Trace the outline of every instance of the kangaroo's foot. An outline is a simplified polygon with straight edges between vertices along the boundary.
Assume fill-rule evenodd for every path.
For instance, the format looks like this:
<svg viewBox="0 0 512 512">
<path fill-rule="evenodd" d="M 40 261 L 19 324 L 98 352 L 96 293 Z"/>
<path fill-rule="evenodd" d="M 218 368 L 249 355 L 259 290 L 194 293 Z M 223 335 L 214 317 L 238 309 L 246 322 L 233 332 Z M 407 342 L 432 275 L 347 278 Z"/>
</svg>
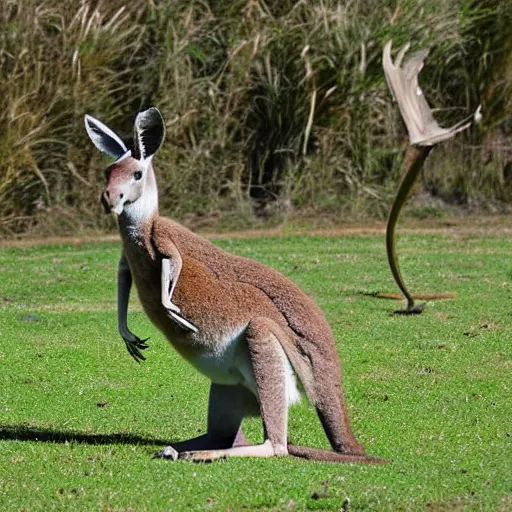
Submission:
<svg viewBox="0 0 512 512">
<path fill-rule="evenodd" d="M 275 449 L 269 440 L 267 440 L 263 443 L 258 445 L 252 445 L 238 446 L 225 449 L 209 450 L 191 451 L 179 452 L 178 458 L 181 459 L 197 462 L 212 462 L 215 460 L 225 459 L 229 457 L 250 457 L 267 458 L 279 455 L 284 456 L 288 454 L 286 449 L 284 446 L 283 450 Z"/>
<path fill-rule="evenodd" d="M 219 452 L 234 448 L 247 447 L 251 446 L 240 428 L 234 438 L 221 438 L 207 434 L 203 435 L 167 446 L 153 454 L 152 458 L 161 458 L 171 460 L 183 459 L 207 462 L 216 459 L 227 457 Z"/>
</svg>

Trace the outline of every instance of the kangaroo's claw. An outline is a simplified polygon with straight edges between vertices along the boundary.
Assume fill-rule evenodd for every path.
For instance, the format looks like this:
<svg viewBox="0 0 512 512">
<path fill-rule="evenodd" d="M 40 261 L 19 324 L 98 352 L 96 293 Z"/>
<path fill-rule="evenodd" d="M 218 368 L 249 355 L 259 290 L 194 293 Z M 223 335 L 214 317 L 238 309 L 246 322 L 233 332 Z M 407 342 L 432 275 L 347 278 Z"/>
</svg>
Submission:
<svg viewBox="0 0 512 512">
<path fill-rule="evenodd" d="M 137 363 L 139 363 L 146 360 L 145 356 L 144 356 L 140 350 L 144 350 L 150 347 L 145 342 L 150 338 L 142 339 L 135 337 L 135 340 L 130 340 L 124 339 L 126 347 L 129 353 Z"/>
</svg>

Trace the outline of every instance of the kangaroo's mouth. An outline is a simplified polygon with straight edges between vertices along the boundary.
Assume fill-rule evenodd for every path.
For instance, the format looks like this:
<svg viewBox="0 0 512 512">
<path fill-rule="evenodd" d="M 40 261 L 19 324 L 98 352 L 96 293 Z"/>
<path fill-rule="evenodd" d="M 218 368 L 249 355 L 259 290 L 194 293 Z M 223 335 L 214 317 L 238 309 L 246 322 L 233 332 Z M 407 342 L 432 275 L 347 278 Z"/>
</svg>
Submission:
<svg viewBox="0 0 512 512">
<path fill-rule="evenodd" d="M 125 206 L 132 203 L 127 198 L 123 198 L 123 193 L 117 203 L 118 204 L 113 205 L 110 198 L 108 191 L 104 191 L 101 196 L 101 203 L 103 207 L 106 214 L 114 213 L 118 216 L 122 214 Z"/>
</svg>

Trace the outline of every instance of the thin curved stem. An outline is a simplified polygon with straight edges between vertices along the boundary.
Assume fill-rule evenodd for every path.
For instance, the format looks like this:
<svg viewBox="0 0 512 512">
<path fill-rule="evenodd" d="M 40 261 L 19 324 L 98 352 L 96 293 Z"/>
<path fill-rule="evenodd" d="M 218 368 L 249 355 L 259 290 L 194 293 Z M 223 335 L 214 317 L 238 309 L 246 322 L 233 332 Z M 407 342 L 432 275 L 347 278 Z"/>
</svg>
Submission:
<svg viewBox="0 0 512 512">
<path fill-rule="evenodd" d="M 415 310 L 420 308 L 415 306 L 414 299 L 407 289 L 400 272 L 395 244 L 395 229 L 400 214 L 409 196 L 411 190 L 422 168 L 425 161 L 433 146 L 409 146 L 406 153 L 404 163 L 405 172 L 399 186 L 399 188 L 389 213 L 386 231 L 386 246 L 389 265 L 395 281 L 403 294 L 407 302 L 407 309 L 403 312 L 422 312 Z"/>
</svg>

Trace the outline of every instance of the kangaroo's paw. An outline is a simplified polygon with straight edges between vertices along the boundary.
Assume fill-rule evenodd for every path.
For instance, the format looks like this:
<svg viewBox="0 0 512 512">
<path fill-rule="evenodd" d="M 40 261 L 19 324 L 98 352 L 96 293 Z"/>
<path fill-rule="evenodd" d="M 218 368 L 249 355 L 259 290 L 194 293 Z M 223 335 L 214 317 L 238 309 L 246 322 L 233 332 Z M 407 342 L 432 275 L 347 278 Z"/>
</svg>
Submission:
<svg viewBox="0 0 512 512">
<path fill-rule="evenodd" d="M 146 360 L 145 356 L 142 354 L 141 350 L 145 350 L 150 347 L 146 343 L 149 338 L 143 339 L 138 338 L 136 335 L 131 334 L 131 336 L 123 337 L 127 349 L 129 353 L 137 363 L 139 363 Z"/>
</svg>

